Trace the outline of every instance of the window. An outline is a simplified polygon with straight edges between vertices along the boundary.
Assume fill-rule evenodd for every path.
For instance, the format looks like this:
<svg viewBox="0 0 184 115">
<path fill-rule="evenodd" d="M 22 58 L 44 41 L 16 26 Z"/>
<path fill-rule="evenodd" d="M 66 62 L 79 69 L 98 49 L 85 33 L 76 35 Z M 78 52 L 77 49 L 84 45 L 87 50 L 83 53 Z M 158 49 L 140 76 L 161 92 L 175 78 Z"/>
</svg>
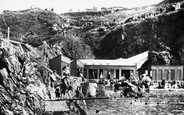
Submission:
<svg viewBox="0 0 184 115">
<path fill-rule="evenodd" d="M 87 69 L 84 69 L 84 73 L 83 74 L 84 78 L 87 78 Z"/>
<path fill-rule="evenodd" d="M 89 69 L 89 79 L 95 79 L 94 69 Z"/>
<path fill-rule="evenodd" d="M 175 80 L 175 70 L 172 69 L 171 72 L 171 80 Z"/>
<path fill-rule="evenodd" d="M 162 74 L 162 70 L 159 70 L 158 73 L 158 80 L 162 80 L 163 78 Z"/>
<path fill-rule="evenodd" d="M 153 80 L 157 80 L 157 74 L 156 70 L 152 70 L 152 76 L 153 74 L 152 78 Z"/>
<path fill-rule="evenodd" d="M 165 70 L 164 77 L 165 75 L 165 80 L 169 80 L 169 70 Z"/>
<path fill-rule="evenodd" d="M 176 74 L 177 80 L 182 80 L 181 71 L 182 70 L 177 70 L 177 76 Z"/>
<path fill-rule="evenodd" d="M 119 79 L 119 70 L 116 70 L 116 79 Z"/>
</svg>

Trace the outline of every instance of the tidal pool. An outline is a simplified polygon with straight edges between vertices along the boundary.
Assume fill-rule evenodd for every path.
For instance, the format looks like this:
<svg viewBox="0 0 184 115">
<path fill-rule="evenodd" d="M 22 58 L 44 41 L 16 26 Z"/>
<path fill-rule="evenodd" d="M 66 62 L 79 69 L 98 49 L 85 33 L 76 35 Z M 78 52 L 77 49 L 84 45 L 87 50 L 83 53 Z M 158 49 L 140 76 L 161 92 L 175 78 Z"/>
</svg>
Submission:
<svg viewBox="0 0 184 115">
<path fill-rule="evenodd" d="M 176 91 L 171 92 L 159 90 L 157 91 L 152 91 L 154 92 L 150 94 L 153 96 L 148 96 L 136 99 L 134 98 L 127 97 L 117 98 L 108 99 L 88 100 L 86 102 L 89 115 L 184 115 L 184 97 L 183 93 L 181 94 L 182 91 L 174 92 Z M 100 87 L 100 93 L 102 93 L 104 88 Z M 179 94 L 181 95 L 177 95 L 178 94 Z"/>
<path fill-rule="evenodd" d="M 123 98 L 114 99 L 110 99 L 92 100 L 87 100 L 87 106 L 89 115 L 184 115 L 184 98 L 182 97 L 171 97 L 163 98 L 159 97 L 141 98 L 137 99 L 131 98 L 127 98 L 123 97 Z"/>
</svg>

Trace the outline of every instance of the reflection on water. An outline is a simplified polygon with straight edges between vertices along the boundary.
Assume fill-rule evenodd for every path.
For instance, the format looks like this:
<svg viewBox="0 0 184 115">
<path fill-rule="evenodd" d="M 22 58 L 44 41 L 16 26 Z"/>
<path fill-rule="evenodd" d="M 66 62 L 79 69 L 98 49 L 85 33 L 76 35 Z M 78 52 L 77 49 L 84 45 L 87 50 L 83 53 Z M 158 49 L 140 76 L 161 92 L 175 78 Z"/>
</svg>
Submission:
<svg viewBox="0 0 184 115">
<path fill-rule="evenodd" d="M 92 100 L 88 100 L 87 103 L 88 111 L 90 115 L 97 115 L 96 110 L 99 110 L 98 115 L 184 115 L 184 99 L 183 99 L 180 97 L 162 98 L 158 97 L 146 98 L 136 99 L 136 100 L 133 98 L 125 98 L 125 97 L 121 99 L 116 99 Z"/>
</svg>

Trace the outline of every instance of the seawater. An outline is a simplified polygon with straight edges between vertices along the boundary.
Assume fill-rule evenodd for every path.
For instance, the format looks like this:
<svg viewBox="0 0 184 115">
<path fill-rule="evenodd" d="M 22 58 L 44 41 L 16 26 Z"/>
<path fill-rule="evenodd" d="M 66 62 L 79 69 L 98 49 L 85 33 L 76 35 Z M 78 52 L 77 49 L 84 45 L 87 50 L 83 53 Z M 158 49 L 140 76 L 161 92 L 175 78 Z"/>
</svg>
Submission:
<svg viewBox="0 0 184 115">
<path fill-rule="evenodd" d="M 169 97 L 157 96 L 159 97 L 144 97 L 136 99 L 134 98 L 126 97 L 118 98 L 94 100 L 87 100 L 86 102 L 89 115 L 184 115 L 184 97 L 179 96 L 175 96 Z"/>
<path fill-rule="evenodd" d="M 120 99 L 110 99 L 92 100 L 88 100 L 86 101 L 89 115 L 184 115 L 184 98 L 182 97 L 178 97 L 162 98 L 158 97 L 142 98 L 137 99 L 124 97 Z"/>
</svg>

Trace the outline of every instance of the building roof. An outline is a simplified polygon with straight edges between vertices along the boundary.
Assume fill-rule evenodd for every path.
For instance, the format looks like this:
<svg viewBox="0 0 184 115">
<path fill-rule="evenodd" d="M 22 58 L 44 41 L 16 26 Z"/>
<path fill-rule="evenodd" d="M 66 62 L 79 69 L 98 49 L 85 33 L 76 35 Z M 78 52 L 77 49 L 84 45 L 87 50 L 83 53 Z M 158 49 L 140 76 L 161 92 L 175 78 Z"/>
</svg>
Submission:
<svg viewBox="0 0 184 115">
<path fill-rule="evenodd" d="M 125 60 L 121 59 L 123 60 L 108 60 L 94 59 L 95 60 L 89 59 L 91 60 L 87 59 L 89 60 L 79 60 L 85 65 L 107 65 L 122 66 L 135 66 L 135 64 L 133 63 L 129 63 Z"/>
<path fill-rule="evenodd" d="M 140 68 L 145 61 L 147 61 L 148 57 L 148 55 L 149 51 L 146 51 L 142 53 L 129 58 L 126 60 L 127 62 L 134 63 L 136 64 L 137 68 Z"/>
<path fill-rule="evenodd" d="M 69 58 L 66 56 L 62 54 L 59 55 L 49 60 L 51 62 L 56 59 L 59 58 L 61 58 L 61 61 L 68 63 L 72 62 L 71 61 L 70 58 Z"/>
<path fill-rule="evenodd" d="M 80 61 L 85 65 L 107 65 L 122 66 L 137 66 L 139 68 L 147 59 L 148 55 L 148 51 L 144 52 L 135 56 L 131 57 L 127 59 L 120 58 L 116 59 L 109 59 L 111 60 L 105 59 L 107 60 L 99 59 L 81 59 Z"/>
<path fill-rule="evenodd" d="M 143 60 L 147 59 L 145 60 L 147 60 L 149 51 L 146 51 L 142 53 L 132 57 L 128 58 L 127 60 L 131 62 L 137 62 Z"/>
</svg>

